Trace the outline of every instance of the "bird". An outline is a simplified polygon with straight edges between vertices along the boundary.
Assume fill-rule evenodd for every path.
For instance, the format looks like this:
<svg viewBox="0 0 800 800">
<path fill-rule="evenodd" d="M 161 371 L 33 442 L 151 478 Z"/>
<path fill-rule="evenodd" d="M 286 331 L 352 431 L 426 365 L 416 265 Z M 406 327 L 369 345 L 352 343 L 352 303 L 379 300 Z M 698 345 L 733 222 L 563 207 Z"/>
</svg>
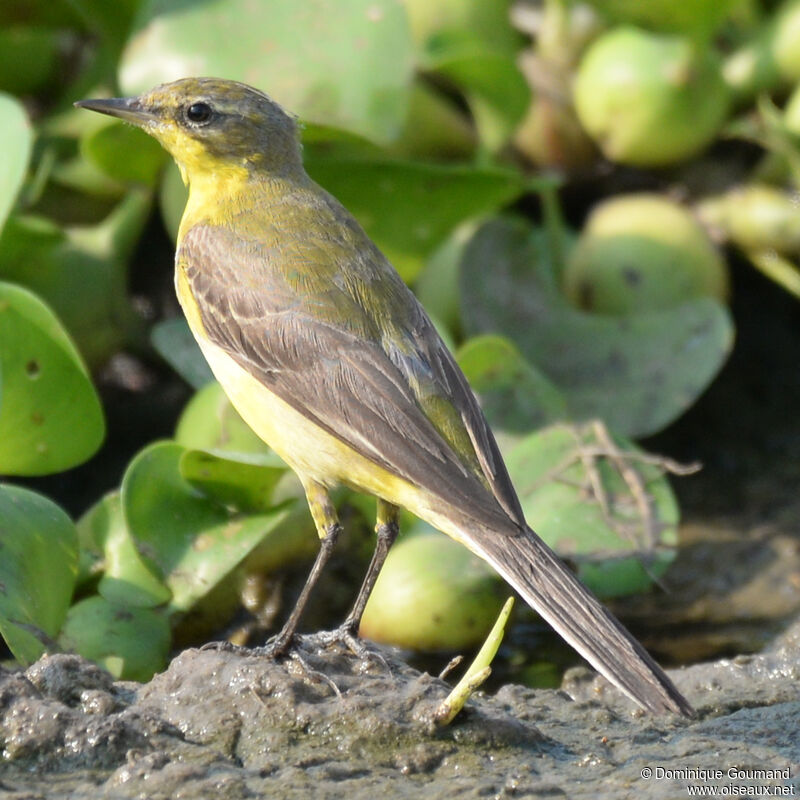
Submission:
<svg viewBox="0 0 800 800">
<path fill-rule="evenodd" d="M 302 483 L 321 544 L 304 587 L 282 630 L 267 643 L 266 652 L 278 657 L 291 646 L 304 607 L 342 531 L 330 491 L 341 485 L 377 498 L 375 551 L 352 610 L 334 635 L 355 648 L 361 616 L 387 554 L 399 531 L 398 509 L 405 508 L 488 562 L 569 644 L 612 683 L 649 712 L 693 715 L 692 707 L 644 648 L 574 575 L 528 525 L 494 437 L 472 389 L 420 302 L 351 214 L 304 171 L 298 120 L 262 91 L 242 83 L 221 78 L 193 77 L 166 83 L 134 97 L 81 100 L 74 105 L 119 118 L 152 135 L 174 159 L 190 191 L 178 232 L 175 260 L 175 289 L 189 325 L 214 375 L 245 422 L 293 469 Z"/>
</svg>

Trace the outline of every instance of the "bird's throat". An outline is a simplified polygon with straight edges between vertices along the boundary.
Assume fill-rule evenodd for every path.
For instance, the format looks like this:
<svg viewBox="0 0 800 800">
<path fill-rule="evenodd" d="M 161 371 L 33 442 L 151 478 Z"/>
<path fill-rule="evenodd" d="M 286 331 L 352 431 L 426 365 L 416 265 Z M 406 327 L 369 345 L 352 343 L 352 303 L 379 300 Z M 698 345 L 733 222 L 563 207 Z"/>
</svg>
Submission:
<svg viewBox="0 0 800 800">
<path fill-rule="evenodd" d="M 216 165 L 210 169 L 194 170 L 184 164 L 178 164 L 182 175 L 189 188 L 189 195 L 179 229 L 178 241 L 182 240 L 183 236 L 191 227 L 200 222 L 223 225 L 229 222 L 234 213 L 239 211 L 246 200 L 251 177 L 250 172 L 246 167 L 228 163 Z"/>
</svg>

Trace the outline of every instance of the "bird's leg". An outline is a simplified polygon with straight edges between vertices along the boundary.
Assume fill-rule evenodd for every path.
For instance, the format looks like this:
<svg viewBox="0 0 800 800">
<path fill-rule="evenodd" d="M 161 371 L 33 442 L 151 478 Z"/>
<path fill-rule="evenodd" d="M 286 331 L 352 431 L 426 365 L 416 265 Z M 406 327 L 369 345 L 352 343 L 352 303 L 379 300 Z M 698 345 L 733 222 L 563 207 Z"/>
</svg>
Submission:
<svg viewBox="0 0 800 800">
<path fill-rule="evenodd" d="M 342 529 L 337 516 L 336 510 L 326 488 L 320 484 L 309 480 L 303 482 L 310 510 L 316 525 L 321 542 L 316 559 L 292 612 L 280 632 L 270 640 L 264 648 L 260 648 L 259 652 L 274 657 L 283 654 L 290 646 L 303 612 L 311 593 L 331 555 Z"/>
<path fill-rule="evenodd" d="M 398 507 L 378 498 L 376 527 L 377 543 L 369 566 L 353 607 L 350 613 L 342 625 L 342 629 L 350 631 L 353 635 L 357 634 L 362 615 L 387 556 L 399 533 L 398 514 Z"/>
<path fill-rule="evenodd" d="M 398 507 L 378 498 L 376 530 L 377 542 L 371 561 L 351 612 L 339 628 L 320 637 L 324 642 L 339 641 L 343 643 L 355 654 L 361 656 L 365 655 L 365 648 L 357 639 L 361 618 L 371 593 L 391 547 L 397 537 L 399 531 L 398 516 Z"/>
</svg>

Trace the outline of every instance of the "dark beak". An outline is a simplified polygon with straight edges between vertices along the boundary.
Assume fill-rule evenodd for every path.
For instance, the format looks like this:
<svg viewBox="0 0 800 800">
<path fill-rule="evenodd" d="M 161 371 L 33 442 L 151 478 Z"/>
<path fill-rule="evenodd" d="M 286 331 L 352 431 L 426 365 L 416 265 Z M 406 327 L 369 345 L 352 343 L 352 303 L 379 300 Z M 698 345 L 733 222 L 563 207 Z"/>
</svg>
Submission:
<svg viewBox="0 0 800 800">
<path fill-rule="evenodd" d="M 126 98 L 94 99 L 82 100 L 74 103 L 75 107 L 84 108 L 119 118 L 136 126 L 143 127 L 149 122 L 158 120 L 156 116 L 150 111 L 142 107 L 138 97 Z"/>
</svg>

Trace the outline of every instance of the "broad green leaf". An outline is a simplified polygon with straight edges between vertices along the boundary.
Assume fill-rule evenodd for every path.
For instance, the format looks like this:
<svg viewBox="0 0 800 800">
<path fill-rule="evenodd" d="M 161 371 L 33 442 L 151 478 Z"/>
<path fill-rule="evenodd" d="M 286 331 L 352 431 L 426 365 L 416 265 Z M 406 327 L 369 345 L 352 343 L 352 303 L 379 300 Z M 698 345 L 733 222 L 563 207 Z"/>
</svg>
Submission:
<svg viewBox="0 0 800 800">
<path fill-rule="evenodd" d="M 151 331 L 151 342 L 158 353 L 196 390 L 214 380 L 214 376 L 193 336 L 186 320 L 182 316 L 157 323 Z"/>
<path fill-rule="evenodd" d="M 46 643 L 55 639 L 66 616 L 77 575 L 78 563 L 78 539 L 74 524 L 62 509 L 43 496 L 20 487 L 0 484 L 0 616 L 0 632 L 17 660 L 26 665 L 36 660 L 47 648 Z"/>
<path fill-rule="evenodd" d="M 519 49 L 522 38 L 521 34 L 511 25 L 509 0 L 406 0 L 405 4 L 408 12 L 412 34 L 417 47 L 422 54 L 433 48 L 443 38 L 458 36 L 471 38 L 479 46 L 510 54 Z"/>
<path fill-rule="evenodd" d="M 417 162 L 362 158 L 327 159 L 309 154 L 306 160 L 309 174 L 348 208 L 407 281 L 413 280 L 421 270 L 424 260 L 458 224 L 468 219 L 495 211 L 514 200 L 523 190 L 523 177 L 518 173 L 500 168 L 425 164 Z"/>
<path fill-rule="evenodd" d="M 664 571 L 674 557 L 677 540 L 678 507 L 667 480 L 656 466 L 643 459 L 643 452 L 624 439 L 607 437 L 613 443 L 610 451 L 591 425 L 584 428 L 556 425 L 526 437 L 507 455 L 506 464 L 520 498 L 526 518 L 539 535 L 562 556 L 577 564 L 580 578 L 597 594 L 605 597 L 623 595 L 645 590 Z M 624 469 L 637 477 L 639 489 L 629 487 L 623 476 Z"/>
<path fill-rule="evenodd" d="M 81 141 L 81 154 L 111 178 L 123 182 L 133 182 L 152 187 L 167 157 L 162 147 L 151 137 L 131 126 L 116 120 L 110 120 L 105 126 L 89 131 Z"/>
<path fill-rule="evenodd" d="M 23 24 L 34 24 L 54 28 L 71 28 L 80 26 L 80 18 L 71 4 L 54 3 L 49 0 L 5 0 L 0 7 L 0 25 L 9 26 Z"/>
<path fill-rule="evenodd" d="M 473 41 L 464 42 L 460 38 L 453 41 L 442 41 L 429 53 L 422 66 L 426 70 L 452 83 L 463 92 L 474 116 L 481 140 L 489 150 L 495 151 L 507 141 L 522 119 L 530 104 L 530 87 L 517 66 L 515 53 L 502 53 L 486 49 L 476 48 Z"/>
<path fill-rule="evenodd" d="M 99 549 L 102 560 L 103 573 L 97 588 L 98 593 L 108 601 L 124 606 L 147 607 L 162 605 L 170 599 L 170 592 L 156 576 L 153 568 L 147 565 L 139 553 L 127 527 L 121 505 L 120 493 L 116 491 L 105 496 L 87 511 L 77 523 L 81 543 L 90 543 L 93 550 Z"/>
<path fill-rule="evenodd" d="M 33 135 L 30 123 L 21 104 L 13 97 L 0 93 L 0 129 L 3 133 L 3 144 L 0 148 L 0 231 L 13 205 L 25 175 L 31 151 Z"/>
<path fill-rule="evenodd" d="M 566 417 L 566 402 L 557 388 L 522 356 L 516 346 L 506 338 L 494 335 L 482 335 L 468 340 L 457 353 L 457 360 L 481 402 L 482 408 L 504 451 L 521 437 L 544 425 Z"/>
<path fill-rule="evenodd" d="M 150 207 L 149 193 L 137 191 L 127 195 L 103 222 L 95 226 L 71 226 L 63 228 L 38 217 L 11 217 L 0 238 L 0 278 L 23 285 L 35 292 L 51 305 L 75 340 L 90 366 L 99 366 L 126 342 L 135 341 L 141 332 L 142 322 L 131 308 L 127 290 L 127 265 L 146 222 Z"/>
<path fill-rule="evenodd" d="M 461 331 L 459 280 L 459 271 L 464 249 L 474 233 L 476 225 L 470 221 L 457 228 L 428 256 L 414 286 L 415 294 L 430 315 L 437 316 L 452 334 Z"/>
<path fill-rule="evenodd" d="M 59 51 L 63 45 L 65 37 L 63 32 L 51 29 L 14 25 L 0 28 L 0 90 L 19 96 L 36 93 L 46 88 L 49 81 L 53 80 L 57 69 L 60 55 Z"/>
<path fill-rule="evenodd" d="M 593 6 L 614 23 L 639 26 L 658 31 L 687 34 L 710 35 L 730 13 L 736 0 L 695 0 L 689 3 L 677 3 L 670 0 L 649 0 L 643 3 L 638 0 L 587 0 Z"/>
<path fill-rule="evenodd" d="M 222 454 L 199 450 L 187 450 L 180 460 L 180 475 L 192 486 L 211 499 L 244 512 L 259 512 L 271 509 L 273 493 L 277 484 L 287 470 L 286 466 L 265 466 L 265 460 L 274 460 L 272 454 Z"/>
<path fill-rule="evenodd" d="M 633 437 L 655 433 L 677 417 L 696 400 L 724 363 L 732 345 L 733 327 L 728 311 L 717 301 L 706 298 L 690 301 L 668 310 L 613 318 L 579 311 L 570 306 L 555 286 L 544 232 L 534 231 L 523 221 L 497 219 L 484 224 L 467 247 L 461 266 L 462 321 L 468 334 L 495 332 L 508 336 L 533 365 L 544 372 L 564 394 L 572 418 L 580 419 L 601 418 L 614 430 Z"/>
<path fill-rule="evenodd" d="M 258 455 L 263 458 L 275 456 L 271 450 L 252 430 L 233 407 L 220 384 L 212 380 L 196 392 L 181 413 L 175 432 L 175 441 L 189 449 L 229 452 Z M 273 461 L 272 466 L 279 465 Z"/>
<path fill-rule="evenodd" d="M 138 94 L 160 83 L 192 75 L 212 75 L 246 82 L 267 92 L 271 97 L 304 120 L 344 128 L 383 143 L 396 138 L 405 117 L 412 74 L 412 46 L 404 7 L 395 0 L 315 0 L 299 3 L 294 0 L 276 0 L 258 5 L 245 0 L 213 0 L 189 5 L 183 0 L 150 0 L 144 3 L 120 65 L 119 81 L 124 93 Z M 211 31 L 215 44 L 210 46 Z"/>
<path fill-rule="evenodd" d="M 158 198 L 160 210 L 163 222 L 172 241 L 176 242 L 181 219 L 185 208 L 188 195 L 188 188 L 183 182 L 177 165 L 170 160 L 163 172 L 163 177 L 160 184 Z"/>
<path fill-rule="evenodd" d="M 309 512 L 303 488 L 296 476 L 286 465 L 246 424 L 233 407 L 219 384 L 213 381 L 197 392 L 184 409 L 177 426 L 175 438 L 178 443 L 189 449 L 210 451 L 210 456 L 216 456 L 214 471 L 225 494 L 211 496 L 223 502 L 227 496 L 234 504 L 246 502 L 250 487 L 225 486 L 233 477 L 227 470 L 231 457 L 246 466 L 246 461 L 253 460 L 263 468 L 270 467 L 278 479 L 270 494 L 272 505 L 289 500 L 294 502 L 290 505 L 288 514 L 248 556 L 244 565 L 248 572 L 268 574 L 290 563 L 312 556 L 318 548 L 318 539 L 315 526 Z M 198 482 L 197 486 L 200 490 L 211 491 L 211 487 Z M 189 457 L 187 452 L 180 467 L 185 470 Z M 257 488 L 260 473 L 254 473 Z M 247 471 L 242 471 L 242 477 L 248 478 Z M 230 496 L 231 489 L 239 496 Z M 371 512 L 374 516 L 374 499 Z M 237 473 L 243 467 L 236 466 Z"/>
<path fill-rule="evenodd" d="M 95 452 L 104 438 L 105 426 L 101 405 L 90 378 L 74 345 L 51 310 L 32 293 L 18 286 L 0 282 L 0 474 L 39 475 L 60 471 L 83 462 Z"/>
<path fill-rule="evenodd" d="M 141 451 L 129 465 L 122 482 L 122 501 L 126 522 L 139 550 L 147 560 L 157 566 L 173 596 L 168 608 L 170 613 L 186 611 L 227 575 L 275 528 L 284 520 L 288 512 L 283 506 L 256 516 L 235 516 L 220 503 L 203 495 L 180 474 L 180 462 L 187 450 L 174 442 L 157 442 Z"/>
<path fill-rule="evenodd" d="M 407 117 L 399 138 L 385 151 L 395 156 L 421 160 L 454 161 L 472 160 L 477 142 L 476 132 L 466 113 L 447 95 L 418 78 L 412 86 Z"/>
<path fill-rule="evenodd" d="M 79 15 L 81 20 L 86 27 L 95 37 L 95 43 L 98 49 L 109 51 L 105 54 L 107 59 L 112 62 L 111 66 L 118 60 L 120 52 L 130 31 L 136 11 L 141 4 L 140 0 L 117 0 L 113 3 L 97 2 L 93 0 L 69 0 L 69 6 Z"/>
<path fill-rule="evenodd" d="M 99 664 L 117 678 L 125 680 L 146 681 L 165 666 L 171 640 L 169 623 L 165 615 L 151 609 L 132 607 L 114 603 L 102 597 L 96 596 L 81 600 L 70 609 L 59 640 L 60 645 L 67 651 L 75 652 Z"/>
</svg>

